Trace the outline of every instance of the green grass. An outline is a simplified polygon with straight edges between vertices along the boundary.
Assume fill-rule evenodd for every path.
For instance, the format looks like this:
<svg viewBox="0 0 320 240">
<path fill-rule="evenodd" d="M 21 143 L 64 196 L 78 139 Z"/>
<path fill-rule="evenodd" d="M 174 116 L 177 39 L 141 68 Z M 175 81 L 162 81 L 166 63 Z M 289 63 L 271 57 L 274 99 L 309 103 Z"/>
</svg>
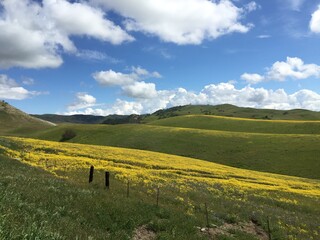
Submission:
<svg viewBox="0 0 320 240">
<path fill-rule="evenodd" d="M 195 158 L 241 168 L 302 177 L 320 179 L 320 162 L 318 158 L 319 150 L 320 135 L 304 134 L 263 134 L 205 130 L 145 125 L 118 125 L 114 126 L 106 125 L 59 125 L 61 126 L 32 135 L 36 138 L 57 141 L 61 140 L 61 136 L 66 129 L 73 129 L 78 135 L 69 142 L 131 148 L 154 151 Z"/>
<path fill-rule="evenodd" d="M 223 117 L 200 115 L 190 115 L 186 116 L 181 116 L 163 119 L 148 123 L 152 125 L 163 126 L 190 128 L 212 130 L 228 131 L 235 132 L 265 133 L 280 134 L 320 134 L 320 121 L 298 121 L 268 120 L 259 120 L 243 119 L 227 117 Z"/>
<path fill-rule="evenodd" d="M 61 173 L 64 177 L 68 177 L 69 181 L 55 177 L 44 171 L 23 164 L 17 161 L 0 156 L 0 165 L 3 172 L 0 182 L 0 239 L 116 239 L 130 239 L 135 229 L 140 226 L 148 224 L 157 230 L 159 236 L 168 236 L 160 239 L 191 239 L 206 239 L 199 236 L 194 226 L 201 223 L 196 218 L 185 215 L 183 209 L 169 204 L 164 207 L 156 207 L 154 198 L 143 191 L 139 192 L 132 188 L 130 198 L 126 198 L 126 189 L 124 184 L 111 178 L 111 190 L 107 191 L 103 186 L 103 172 L 96 172 L 94 182 L 90 186 L 87 182 L 87 172 L 79 171 Z"/>
<path fill-rule="evenodd" d="M 0 155 L 0 166 L 2 173 L 0 180 L 0 239 L 131 239 L 135 229 L 144 225 L 155 232 L 158 239 L 209 239 L 200 234 L 196 227 L 204 227 L 206 223 L 204 203 L 208 204 L 209 223 L 218 226 L 228 223 L 237 224 L 253 220 L 267 230 L 266 221 L 268 215 L 271 219 L 273 240 L 292 239 L 306 240 L 317 239 L 320 229 L 317 220 L 320 213 L 320 198 L 290 193 L 283 191 L 241 191 L 241 189 L 215 187 L 215 195 L 204 186 L 200 184 L 194 184 L 192 192 L 177 192 L 177 187 L 163 186 L 160 190 L 159 208 L 155 205 L 156 201 L 155 189 L 142 185 L 131 186 L 130 197 L 126 199 L 126 184 L 114 179 L 112 174 L 110 191 L 103 187 L 103 171 L 96 171 L 93 184 L 87 184 L 88 169 L 73 171 L 68 170 L 56 172 L 59 178 L 39 169 L 28 166 L 18 161 L 6 158 Z M 238 239 L 255 240 L 255 237 L 242 231 L 232 231 L 233 236 L 220 235 L 217 239 Z M 183 203 L 176 199 L 177 194 L 183 198 Z M 289 201 L 277 201 L 285 198 Z M 298 204 L 292 202 L 294 199 Z"/>
</svg>

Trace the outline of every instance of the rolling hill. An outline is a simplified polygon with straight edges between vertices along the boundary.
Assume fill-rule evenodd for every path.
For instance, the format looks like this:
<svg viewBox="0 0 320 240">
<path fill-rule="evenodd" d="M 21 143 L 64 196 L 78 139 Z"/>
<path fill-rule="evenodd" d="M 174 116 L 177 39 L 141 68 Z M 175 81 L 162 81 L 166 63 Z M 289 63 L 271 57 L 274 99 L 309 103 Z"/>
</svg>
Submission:
<svg viewBox="0 0 320 240">
<path fill-rule="evenodd" d="M 66 124 L 31 135 L 30 137 L 54 141 L 59 141 L 62 135 L 67 129 L 71 129 L 76 133 L 76 137 L 70 140 L 70 142 L 86 144 L 90 144 L 112 146 L 146 150 L 190 157 L 241 168 L 274 173 L 311 178 L 320 178 L 320 162 L 318 158 L 319 150 L 320 135 L 314 134 L 279 134 L 251 133 L 195 129 L 174 127 L 156 126 L 148 124 L 99 125 L 90 125 Z"/>
<path fill-rule="evenodd" d="M 129 115 L 109 115 L 105 117 L 101 116 L 83 115 L 71 115 L 71 116 L 51 114 L 37 115 L 32 115 L 38 118 L 55 123 L 70 123 L 93 124 L 97 124 L 101 123 L 108 124 L 146 123 L 161 119 L 187 115 L 209 115 L 256 119 L 272 120 L 320 120 L 320 113 L 301 109 L 289 110 L 282 110 L 260 109 L 238 107 L 228 104 L 227 104 L 213 106 L 209 105 L 193 105 L 179 106 L 161 110 L 159 110 L 151 114 L 145 114 L 139 115 L 135 114 Z"/>
<path fill-rule="evenodd" d="M 0 135 L 23 135 L 50 128 L 56 125 L 44 120 L 33 117 L 23 112 L 7 103 L 3 101 L 0 101 Z"/>
<path fill-rule="evenodd" d="M 2 102 L 0 114 L 1 124 L 0 131 L 1 135 L 10 135 L 27 136 L 47 140 L 60 141 L 63 133 L 70 128 L 77 134 L 74 138 L 68 141 L 80 143 L 111 146 L 147 150 L 190 157 L 241 168 L 295 176 L 319 179 L 320 163 L 317 158 L 319 151 L 318 145 L 320 138 L 319 129 L 320 123 L 316 121 L 295 121 L 253 120 L 238 118 L 222 117 L 203 115 L 193 115 L 173 117 L 156 120 L 147 124 L 124 124 L 120 125 L 88 124 L 61 124 L 55 127 L 50 123 L 30 116 L 9 105 Z"/>
<path fill-rule="evenodd" d="M 213 130 L 236 132 L 265 133 L 280 134 L 320 134 L 320 121 L 286 120 L 265 120 L 251 119 L 228 117 L 215 116 L 201 115 L 186 115 L 182 116 L 167 118 L 153 121 L 148 124 L 152 125 L 174 127 Z"/>
<path fill-rule="evenodd" d="M 0 135 L 0 167 L 5 171 L 0 181 L 0 210 L 7 214 L 0 216 L 0 239 L 40 238 L 49 239 L 89 238 L 134 239 L 138 231 L 150 232 L 159 239 L 208 239 L 208 235 L 214 239 L 244 239 L 248 240 L 267 239 L 267 231 L 271 232 L 273 239 L 317 239 L 320 233 L 316 219 L 319 215 L 320 185 L 320 163 L 318 159 L 320 138 L 318 121 L 302 120 L 301 111 L 298 120 L 259 120 L 214 116 L 185 114 L 187 106 L 169 110 L 180 112 L 180 116 L 162 111 L 145 117 L 145 124 L 131 124 L 111 125 L 119 122 L 135 121 L 141 116 L 130 116 L 109 118 L 110 124 L 61 124 L 57 126 L 30 116 L 3 102 L 0 109 L 0 134 L 26 136 L 30 138 L 5 137 Z M 72 130 L 76 136 L 66 142 L 58 142 L 66 130 Z M 88 185 L 88 167 L 95 165 L 95 182 Z M 110 171 L 112 187 L 106 191 L 104 181 L 105 171 Z M 272 225 L 271 231 L 268 226 L 270 220 Z M 203 232 L 204 226 L 210 227 Z"/>
<path fill-rule="evenodd" d="M 149 122 L 160 119 L 178 116 L 187 115 L 213 115 L 231 117 L 243 118 L 272 120 L 320 120 L 320 112 L 316 112 L 302 109 L 286 110 L 262 109 L 249 108 L 239 107 L 232 105 L 226 104 L 211 106 L 213 105 L 189 105 L 173 107 L 172 108 L 160 110 L 150 115 L 145 116 L 142 122 Z"/>
<path fill-rule="evenodd" d="M 316 239 L 319 233 L 319 226 L 316 220 L 319 215 L 320 180 L 314 180 L 259 172 L 234 168 L 195 159 L 145 151 L 111 147 L 44 141 L 22 138 L 0 137 L 0 151 L 5 157 L 0 156 L 0 167 L 5 170 L 0 183 L 0 190 L 4 192 L 0 199 L 0 210 L 10 209 L 0 220 L 0 238 L 9 239 L 19 239 L 23 236 L 51 239 L 68 239 L 76 236 L 81 239 L 93 238 L 105 239 L 106 234 L 108 239 L 134 239 L 135 229 L 143 226 L 160 239 L 182 240 L 187 239 L 208 239 L 208 233 L 201 231 L 203 225 L 220 231 L 209 235 L 213 239 L 265 240 L 269 231 L 273 239 L 299 239 L 303 240 Z M 104 170 L 111 173 L 111 185 L 107 192 L 104 185 Z M 95 165 L 95 175 L 93 183 L 88 184 L 88 170 L 91 165 Z M 272 228 L 268 231 L 267 218 L 271 223 Z M 128 196 L 128 182 L 131 187 Z M 228 232 L 226 226 L 232 227 Z"/>
</svg>

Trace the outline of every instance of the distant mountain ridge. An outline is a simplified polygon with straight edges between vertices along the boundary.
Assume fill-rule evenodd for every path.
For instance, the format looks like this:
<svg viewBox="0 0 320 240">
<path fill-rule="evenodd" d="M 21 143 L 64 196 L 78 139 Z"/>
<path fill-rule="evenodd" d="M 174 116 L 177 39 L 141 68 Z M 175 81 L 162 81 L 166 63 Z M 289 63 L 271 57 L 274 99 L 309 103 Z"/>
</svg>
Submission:
<svg viewBox="0 0 320 240">
<path fill-rule="evenodd" d="M 31 116 L 44 120 L 55 123 L 70 123 L 89 124 L 97 124 L 102 123 L 105 119 L 107 117 L 102 116 L 88 115 L 76 114 L 78 115 L 68 115 L 48 114 L 39 115 L 35 114 L 32 114 Z"/>
<path fill-rule="evenodd" d="M 320 120 L 320 112 L 311 111 L 302 109 L 286 110 L 260 109 L 239 107 L 228 104 L 223 104 L 221 105 L 192 105 L 178 106 L 166 109 L 159 110 L 151 114 L 145 114 L 139 115 L 135 114 L 129 115 L 111 115 L 105 116 L 83 115 L 69 115 L 71 116 L 51 114 L 37 115 L 32 115 L 32 116 L 55 123 L 70 123 L 93 124 L 117 124 L 140 123 L 148 123 L 156 120 L 173 117 L 187 115 L 211 115 L 231 117 L 245 118 L 271 120 Z"/>
</svg>

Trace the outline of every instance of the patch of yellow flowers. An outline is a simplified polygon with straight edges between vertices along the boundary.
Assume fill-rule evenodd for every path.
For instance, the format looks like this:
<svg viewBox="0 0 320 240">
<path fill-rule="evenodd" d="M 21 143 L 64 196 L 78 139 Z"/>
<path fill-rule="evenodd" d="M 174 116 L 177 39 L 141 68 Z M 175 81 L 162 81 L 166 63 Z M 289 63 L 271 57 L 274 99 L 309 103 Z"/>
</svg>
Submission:
<svg viewBox="0 0 320 240">
<path fill-rule="evenodd" d="M 247 170 L 235 168 L 200 160 L 154 152 L 112 147 L 88 145 L 69 143 L 63 143 L 31 139 L 11 137 L 0 137 L 0 151 L 10 157 L 18 159 L 31 165 L 43 168 L 55 174 L 59 171 L 67 171 L 79 169 L 88 169 L 92 164 L 97 169 L 106 170 L 115 173 L 118 178 L 125 180 L 130 179 L 131 182 L 142 182 L 147 185 L 165 185 L 178 186 L 183 191 L 189 191 L 194 183 L 204 185 L 210 190 L 215 191 L 216 187 L 236 189 L 240 191 L 254 190 L 271 191 L 281 191 L 313 197 L 320 197 L 320 181 Z M 280 201 L 287 202 L 292 200 L 283 199 Z M 297 204 L 295 201 L 291 204 Z"/>
</svg>

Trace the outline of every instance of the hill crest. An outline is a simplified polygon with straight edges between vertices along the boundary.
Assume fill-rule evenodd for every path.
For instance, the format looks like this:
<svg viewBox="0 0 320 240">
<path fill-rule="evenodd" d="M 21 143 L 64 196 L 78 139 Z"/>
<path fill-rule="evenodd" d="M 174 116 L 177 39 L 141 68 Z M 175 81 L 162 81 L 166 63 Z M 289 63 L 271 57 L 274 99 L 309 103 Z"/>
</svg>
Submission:
<svg viewBox="0 0 320 240">
<path fill-rule="evenodd" d="M 124 124 L 149 123 L 153 121 L 172 117 L 188 115 L 206 115 L 249 119 L 272 120 L 288 120 L 305 121 L 320 120 L 320 112 L 318 112 L 302 109 L 285 110 L 261 109 L 239 107 L 229 104 L 224 104 L 220 105 L 191 105 L 177 106 L 166 109 L 161 109 L 151 114 L 143 114 L 139 115 L 135 114 L 127 115 L 116 115 L 116 114 L 105 116 L 83 115 L 58 115 L 54 114 L 32 115 L 32 116 L 55 123 L 70 123 L 93 124 L 109 124 L 113 125 L 118 124 Z"/>
<path fill-rule="evenodd" d="M 38 130 L 42 130 L 51 127 L 56 126 L 57 125 L 53 123 L 48 121 L 31 116 L 28 114 L 14 107 L 8 103 L 4 101 L 0 101 L 0 124 L 1 122 L 0 130 L 0 134 L 9 134 L 9 135 L 17 133 L 26 133 Z"/>
</svg>

